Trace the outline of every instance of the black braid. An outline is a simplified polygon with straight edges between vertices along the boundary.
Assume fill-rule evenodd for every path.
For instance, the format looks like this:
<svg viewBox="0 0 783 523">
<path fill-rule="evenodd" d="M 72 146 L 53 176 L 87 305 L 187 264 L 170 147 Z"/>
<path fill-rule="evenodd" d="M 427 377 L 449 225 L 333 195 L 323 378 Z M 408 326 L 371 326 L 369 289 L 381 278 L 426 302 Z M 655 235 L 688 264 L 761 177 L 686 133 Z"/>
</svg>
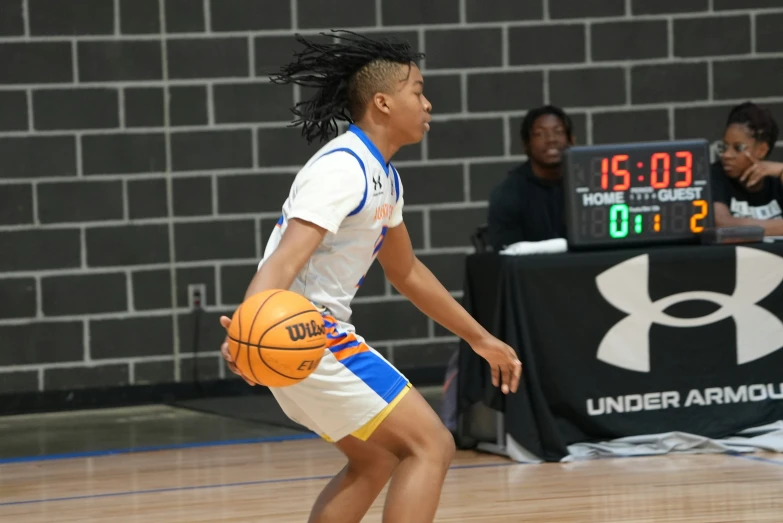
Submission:
<svg viewBox="0 0 783 523">
<path fill-rule="evenodd" d="M 280 84 L 293 84 L 318 89 L 311 99 L 297 103 L 290 111 L 299 118 L 293 121 L 293 126 L 303 125 L 302 133 L 309 143 L 318 138 L 324 142 L 338 132 L 337 120 L 353 123 L 351 106 L 354 101 L 350 99 L 349 87 L 352 77 L 364 67 L 376 61 L 404 64 L 414 63 L 425 55 L 413 51 L 408 43 L 395 40 L 376 40 L 348 31 L 332 31 L 332 36 L 337 39 L 338 43 L 317 43 L 306 39 L 299 34 L 295 35 L 296 40 L 304 45 L 304 50 L 294 54 L 296 60 L 281 68 L 280 72 L 270 76 L 273 83 Z M 326 32 L 321 35 L 330 36 Z"/>
<path fill-rule="evenodd" d="M 771 153 L 774 148 L 778 138 L 779 131 L 778 126 L 770 110 L 759 106 L 751 102 L 745 102 L 734 107 L 730 112 L 726 125 L 727 127 L 735 123 L 746 125 L 755 139 L 766 142 L 769 148 L 767 156 Z"/>
</svg>

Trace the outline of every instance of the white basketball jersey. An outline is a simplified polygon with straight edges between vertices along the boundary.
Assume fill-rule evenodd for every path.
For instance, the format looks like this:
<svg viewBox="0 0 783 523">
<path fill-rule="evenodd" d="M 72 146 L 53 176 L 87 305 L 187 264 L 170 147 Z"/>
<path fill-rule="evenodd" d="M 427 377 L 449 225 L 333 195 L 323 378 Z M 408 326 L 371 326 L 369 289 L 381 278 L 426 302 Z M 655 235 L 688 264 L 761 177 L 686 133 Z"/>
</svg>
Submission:
<svg viewBox="0 0 783 523">
<path fill-rule="evenodd" d="M 295 279 L 290 289 L 328 309 L 337 320 L 348 321 L 351 314 L 350 304 L 381 247 L 388 228 L 397 226 L 402 222 L 403 190 L 399 175 L 391 164 L 386 164 L 380 152 L 361 129 L 351 124 L 347 132 L 333 139 L 317 152 L 297 174 L 282 209 L 282 215 L 268 241 L 259 269 L 277 248 L 290 220 L 296 218 L 316 224 L 328 231 L 323 240 Z"/>
</svg>

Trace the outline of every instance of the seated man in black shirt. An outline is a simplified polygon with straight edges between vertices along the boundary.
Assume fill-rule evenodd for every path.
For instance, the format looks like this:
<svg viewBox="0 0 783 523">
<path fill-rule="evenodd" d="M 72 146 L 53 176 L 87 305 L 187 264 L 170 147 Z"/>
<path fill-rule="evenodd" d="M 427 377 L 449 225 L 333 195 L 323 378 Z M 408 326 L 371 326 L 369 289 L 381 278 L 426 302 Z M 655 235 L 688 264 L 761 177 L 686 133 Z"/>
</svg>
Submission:
<svg viewBox="0 0 783 523">
<path fill-rule="evenodd" d="M 528 111 L 521 126 L 521 137 L 528 161 L 512 169 L 504 180 L 494 188 L 490 196 L 488 215 L 488 232 L 493 249 L 497 252 L 508 246 L 521 241 L 538 241 L 565 237 L 564 202 L 561 165 L 564 150 L 574 142 L 572 121 L 562 109 L 549 105 Z"/>
<path fill-rule="evenodd" d="M 783 235 L 783 163 L 766 161 L 778 138 L 778 126 L 769 111 L 749 102 L 733 107 L 729 115 L 723 139 L 718 145 L 721 160 L 714 163 L 711 168 L 714 209 L 716 226 L 721 227 L 752 225 L 763 226 L 766 235 Z"/>
</svg>

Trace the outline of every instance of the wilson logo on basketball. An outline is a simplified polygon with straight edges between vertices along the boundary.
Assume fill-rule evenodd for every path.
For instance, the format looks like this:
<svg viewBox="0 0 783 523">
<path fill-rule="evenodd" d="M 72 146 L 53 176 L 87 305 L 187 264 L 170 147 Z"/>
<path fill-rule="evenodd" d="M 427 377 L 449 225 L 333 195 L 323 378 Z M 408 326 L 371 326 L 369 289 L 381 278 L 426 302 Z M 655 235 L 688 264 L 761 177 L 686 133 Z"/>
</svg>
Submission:
<svg viewBox="0 0 783 523">
<path fill-rule="evenodd" d="M 309 323 L 301 323 L 285 327 L 288 332 L 289 338 L 293 341 L 298 341 L 307 338 L 311 338 L 323 335 L 324 333 L 324 326 L 317 324 L 314 320 Z"/>
</svg>

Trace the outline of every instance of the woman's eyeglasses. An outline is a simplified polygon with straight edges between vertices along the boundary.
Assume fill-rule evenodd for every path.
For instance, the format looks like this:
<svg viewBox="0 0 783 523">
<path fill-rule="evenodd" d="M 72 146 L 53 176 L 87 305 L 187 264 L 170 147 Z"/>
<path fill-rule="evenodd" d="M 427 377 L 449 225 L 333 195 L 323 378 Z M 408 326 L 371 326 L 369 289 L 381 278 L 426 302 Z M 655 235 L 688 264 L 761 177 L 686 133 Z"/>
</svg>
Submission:
<svg viewBox="0 0 783 523">
<path fill-rule="evenodd" d="M 718 154 L 722 154 L 726 153 L 730 148 L 737 154 L 741 154 L 748 150 L 749 146 L 744 143 L 737 143 L 730 145 L 720 141 L 714 144 L 715 149 Z"/>
</svg>

